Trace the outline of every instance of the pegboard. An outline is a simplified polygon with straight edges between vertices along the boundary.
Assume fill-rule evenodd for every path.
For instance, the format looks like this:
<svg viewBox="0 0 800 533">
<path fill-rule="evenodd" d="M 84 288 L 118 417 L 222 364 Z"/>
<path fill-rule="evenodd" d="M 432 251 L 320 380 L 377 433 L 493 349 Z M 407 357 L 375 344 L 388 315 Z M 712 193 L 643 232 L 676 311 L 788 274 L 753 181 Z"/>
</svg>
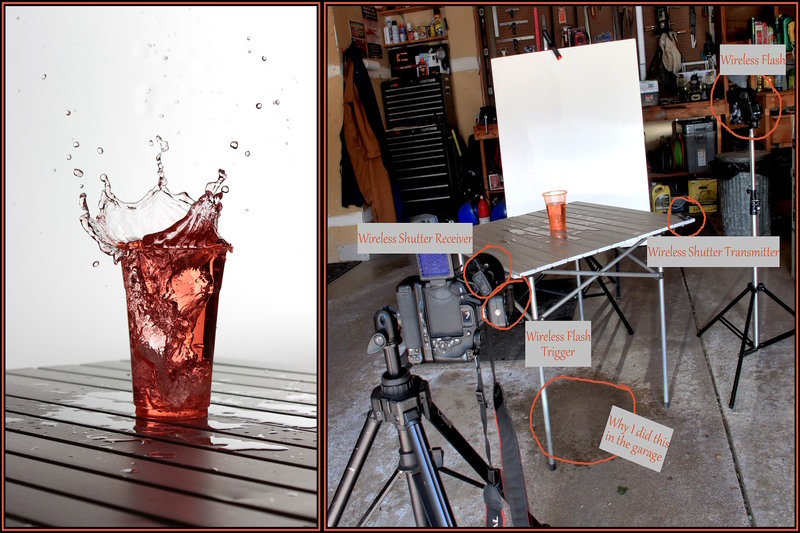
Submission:
<svg viewBox="0 0 800 533">
<path fill-rule="evenodd" d="M 542 49 L 544 44 L 540 33 L 539 46 L 536 46 L 536 25 L 534 21 L 534 7 L 538 14 L 540 32 L 544 18 L 544 25 L 558 47 L 564 47 L 560 29 L 565 25 L 587 28 L 587 20 L 582 6 L 524 5 L 496 5 L 498 33 L 496 37 L 492 6 L 484 6 L 487 16 L 487 33 L 491 57 L 499 57 L 503 48 L 511 55 Z M 673 31 L 677 32 L 677 46 L 685 62 L 703 61 L 701 54 L 709 26 L 709 13 L 701 6 L 695 7 L 696 19 L 696 48 L 691 47 L 689 15 L 690 6 L 669 6 L 668 11 Z M 592 16 L 592 8 L 588 7 L 588 26 L 592 44 L 598 35 L 608 32 L 614 41 L 614 13 L 616 7 L 619 39 L 637 38 L 634 6 L 595 6 Z M 651 27 L 656 25 L 656 8 L 650 4 L 642 7 L 644 32 L 645 54 L 644 63 L 649 66 L 658 48 L 658 37 Z M 562 24 L 559 19 L 559 10 L 563 10 L 566 22 Z M 513 38 L 519 40 L 519 47 L 514 48 Z M 516 23 L 516 35 L 512 30 L 512 23 Z"/>
<path fill-rule="evenodd" d="M 668 6 L 668 16 L 671 23 L 671 30 L 677 34 L 677 47 L 682 56 L 685 63 L 703 61 L 701 54 L 706 40 L 706 34 L 709 29 L 709 14 L 705 14 L 702 6 L 695 6 L 696 22 L 696 43 L 695 48 L 691 48 L 690 23 L 690 6 Z M 656 7 L 651 5 L 644 5 L 643 9 L 643 25 L 645 29 L 645 64 L 649 66 L 659 47 L 659 37 L 656 32 L 647 29 L 657 24 Z"/>
</svg>

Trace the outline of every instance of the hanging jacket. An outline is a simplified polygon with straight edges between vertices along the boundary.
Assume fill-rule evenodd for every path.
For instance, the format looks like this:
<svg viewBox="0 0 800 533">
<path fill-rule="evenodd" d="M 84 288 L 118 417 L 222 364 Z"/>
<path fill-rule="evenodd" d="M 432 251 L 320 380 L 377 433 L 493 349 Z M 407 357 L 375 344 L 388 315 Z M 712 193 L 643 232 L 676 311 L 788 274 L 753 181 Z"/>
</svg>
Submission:
<svg viewBox="0 0 800 533">
<path fill-rule="evenodd" d="M 355 67 L 352 60 L 347 60 L 344 75 L 344 108 L 343 127 L 345 146 L 361 193 L 366 203 L 371 206 L 375 222 L 397 222 L 393 194 L 387 170 L 383 162 L 380 141 L 374 132 L 364 105 L 360 99 L 354 78 Z"/>
</svg>

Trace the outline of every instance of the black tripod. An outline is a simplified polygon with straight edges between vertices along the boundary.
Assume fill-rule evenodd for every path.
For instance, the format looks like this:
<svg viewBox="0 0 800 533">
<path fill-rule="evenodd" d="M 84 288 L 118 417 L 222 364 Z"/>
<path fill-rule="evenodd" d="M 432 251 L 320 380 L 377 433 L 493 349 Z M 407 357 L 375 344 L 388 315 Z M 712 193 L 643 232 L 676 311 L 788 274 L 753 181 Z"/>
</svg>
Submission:
<svg viewBox="0 0 800 533">
<path fill-rule="evenodd" d="M 376 332 L 369 342 L 368 353 L 375 354 L 383 350 L 387 369 L 381 379 L 381 385 L 374 389 L 371 396 L 372 409 L 368 415 L 342 478 L 329 507 L 327 517 L 327 527 L 336 527 L 345 508 L 381 423 L 388 420 L 397 430 L 400 444 L 398 468 L 384 486 L 359 522 L 359 527 L 366 522 L 402 473 L 406 475 L 416 525 L 422 527 L 455 527 L 456 523 L 439 476 L 440 471 L 481 488 L 485 485 L 443 467 L 443 454 L 441 449 L 431 449 L 422 424 L 422 416 L 429 420 L 442 435 L 486 483 L 498 484 L 502 495 L 500 470 L 491 468 L 447 419 L 432 401 L 429 386 L 425 380 L 413 375 L 401 364 L 399 350 L 400 339 L 395 315 L 384 308 L 375 315 Z M 529 516 L 533 524 L 540 525 L 533 517 Z"/>
<path fill-rule="evenodd" d="M 753 281 L 728 305 L 696 334 L 700 336 L 717 321 L 719 321 L 738 336 L 741 340 L 737 367 L 730 399 L 729 406 L 733 410 L 744 357 L 753 353 L 760 349 L 780 341 L 793 335 L 795 331 L 794 328 L 763 342 L 759 342 L 758 323 L 758 293 L 763 292 L 794 317 L 795 312 L 766 288 L 764 284 L 758 282 L 758 267 L 753 267 Z M 750 154 L 751 188 L 747 190 L 750 195 L 750 214 L 752 218 L 752 236 L 758 236 L 757 217 L 760 210 L 759 200 L 757 196 L 755 173 L 755 153 L 753 137 L 753 126 L 750 130 Z M 724 315 L 748 293 L 751 294 L 743 332 L 735 327 Z M 749 336 L 752 316 L 753 320 L 753 340 Z"/>
</svg>

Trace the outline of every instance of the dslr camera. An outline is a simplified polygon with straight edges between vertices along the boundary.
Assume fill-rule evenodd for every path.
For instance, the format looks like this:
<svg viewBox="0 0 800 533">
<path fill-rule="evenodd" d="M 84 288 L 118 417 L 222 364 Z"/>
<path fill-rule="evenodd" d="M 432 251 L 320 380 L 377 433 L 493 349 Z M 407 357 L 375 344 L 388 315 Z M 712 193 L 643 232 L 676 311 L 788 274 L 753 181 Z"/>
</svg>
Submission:
<svg viewBox="0 0 800 533">
<path fill-rule="evenodd" d="M 729 89 L 726 98 L 730 108 L 730 118 L 732 124 L 744 124 L 748 125 L 754 129 L 757 129 L 762 116 L 762 110 L 756 99 L 756 92 L 751 88 L 743 88 L 734 86 Z"/>
<path fill-rule="evenodd" d="M 491 254 L 479 254 L 467 263 L 466 274 L 463 266 L 454 272 L 451 256 L 447 254 L 418 254 L 417 260 L 420 276 L 410 276 L 396 286 L 399 321 L 404 347 L 409 363 L 470 361 L 474 358 L 480 345 L 482 324 L 487 320 L 499 327 L 507 327 L 514 308 L 513 290 L 510 283 L 506 288 L 490 298 L 485 307 L 487 317 L 482 316 L 482 309 L 485 299 L 477 298 L 474 294 L 486 297 L 499 285 L 504 282 L 505 274 L 501 263 Z"/>
</svg>

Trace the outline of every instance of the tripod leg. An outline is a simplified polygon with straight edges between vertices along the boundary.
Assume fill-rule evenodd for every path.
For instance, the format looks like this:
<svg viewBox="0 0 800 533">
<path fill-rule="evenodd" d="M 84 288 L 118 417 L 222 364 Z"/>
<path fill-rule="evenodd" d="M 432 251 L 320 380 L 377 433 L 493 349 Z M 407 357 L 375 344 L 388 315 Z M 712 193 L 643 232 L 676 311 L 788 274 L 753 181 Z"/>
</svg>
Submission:
<svg viewBox="0 0 800 533">
<path fill-rule="evenodd" d="M 395 470 L 394 474 L 384 486 L 375 498 L 370 506 L 359 521 L 357 527 L 364 527 L 364 524 L 371 518 L 375 511 L 399 478 L 400 474 L 400 470 Z"/>
<path fill-rule="evenodd" d="M 737 366 L 729 406 L 732 410 L 733 409 L 739 381 L 745 350 L 747 343 L 747 339 L 749 331 L 751 318 L 757 291 L 752 291 L 750 302 L 748 308 L 743 336 L 739 354 Z"/>
<path fill-rule="evenodd" d="M 493 470 L 449 421 L 445 417 L 433 401 L 429 401 L 429 409 L 430 421 L 439 432 L 486 483 L 493 483 Z"/>
<path fill-rule="evenodd" d="M 336 527 L 351 495 L 353 487 L 361 471 L 381 423 L 374 411 L 369 411 L 366 420 L 339 485 L 336 490 L 328 510 L 327 521 L 328 527 Z"/>
<path fill-rule="evenodd" d="M 431 459 L 429 444 L 419 418 L 415 418 L 406 421 L 406 425 L 397 427 L 401 446 L 401 459 L 405 459 L 405 465 L 415 513 L 415 517 L 419 526 L 441 527 L 455 527 L 455 520 L 438 473 Z M 425 523 L 420 523 L 421 514 L 416 507 L 423 509 L 427 519 Z"/>
<path fill-rule="evenodd" d="M 771 292 L 762 284 L 759 289 L 766 293 L 772 300 L 793 316 L 795 316 L 795 311 L 793 310 L 786 304 L 778 298 Z"/>
<path fill-rule="evenodd" d="M 745 289 L 708 323 L 704 326 L 698 331 L 697 336 L 702 336 L 703 333 L 713 325 L 716 321 L 721 319 L 725 313 L 730 310 L 733 306 L 751 290 L 752 285 L 748 283 L 748 287 Z M 745 339 L 747 336 L 745 334 Z"/>
</svg>

